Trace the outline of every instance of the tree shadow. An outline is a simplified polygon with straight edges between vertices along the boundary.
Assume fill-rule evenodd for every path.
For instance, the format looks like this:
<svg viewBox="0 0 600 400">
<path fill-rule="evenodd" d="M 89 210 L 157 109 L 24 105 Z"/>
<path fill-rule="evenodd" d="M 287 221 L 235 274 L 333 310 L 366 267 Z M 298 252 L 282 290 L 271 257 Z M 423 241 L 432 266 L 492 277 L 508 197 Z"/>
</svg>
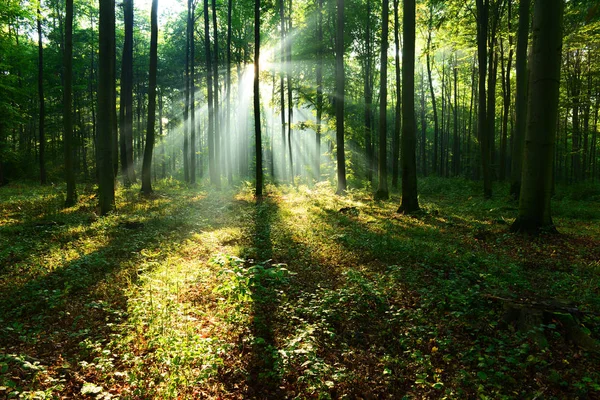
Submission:
<svg viewBox="0 0 600 400">
<path fill-rule="evenodd" d="M 45 365 L 51 366 L 65 359 L 74 366 L 87 357 L 79 344 L 88 340 L 108 338 L 114 329 L 113 324 L 126 322 L 127 298 L 126 288 L 137 283 L 143 253 L 159 254 L 164 244 L 182 242 L 191 236 L 198 227 L 189 217 L 189 208 L 203 212 L 211 208 L 212 199 L 197 196 L 183 201 L 170 201 L 163 213 L 153 213 L 141 221 L 124 221 L 98 228 L 107 240 L 102 246 L 86 254 L 81 254 L 75 259 L 58 266 L 53 270 L 41 276 L 29 276 L 7 288 L 0 296 L 0 347 L 11 353 L 33 357 Z M 219 223 L 211 223 L 211 229 L 219 229 Z M 68 248 L 68 241 L 61 243 Z"/>
</svg>

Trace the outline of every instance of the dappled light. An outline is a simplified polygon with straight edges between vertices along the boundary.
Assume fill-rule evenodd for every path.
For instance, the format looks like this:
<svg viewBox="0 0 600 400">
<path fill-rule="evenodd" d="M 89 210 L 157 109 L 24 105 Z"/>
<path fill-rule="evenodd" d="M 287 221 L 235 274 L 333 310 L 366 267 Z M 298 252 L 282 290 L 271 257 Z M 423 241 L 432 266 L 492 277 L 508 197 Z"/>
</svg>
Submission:
<svg viewBox="0 0 600 400">
<path fill-rule="evenodd" d="M 532 0 L 272 0 L 192 0 L 52 1 L 6 0 L 0 8 L 0 399 L 600 399 L 600 154 L 600 46 L 600 8 L 592 1 Z"/>
</svg>

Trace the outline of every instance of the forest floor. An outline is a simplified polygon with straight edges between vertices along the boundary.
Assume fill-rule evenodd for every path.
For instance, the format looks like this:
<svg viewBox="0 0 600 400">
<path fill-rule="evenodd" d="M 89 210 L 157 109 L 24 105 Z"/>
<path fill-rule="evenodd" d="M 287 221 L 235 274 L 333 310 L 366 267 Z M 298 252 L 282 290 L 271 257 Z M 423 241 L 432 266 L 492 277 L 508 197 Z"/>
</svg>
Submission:
<svg viewBox="0 0 600 400">
<path fill-rule="evenodd" d="M 508 303 L 526 308 L 540 303 L 574 315 L 583 333 L 600 340 L 600 186 L 559 187 L 553 201 L 554 220 L 561 234 L 530 237 L 508 233 L 518 207 L 506 197 L 507 187 L 497 185 L 495 200 L 484 200 L 478 183 L 430 178 L 419 181 L 421 212 L 408 216 L 395 214 L 400 199 L 395 194 L 388 202 L 375 202 L 368 191 L 350 191 L 346 197 L 335 196 L 329 184 L 297 188 L 268 186 L 266 199 L 256 204 L 249 186 L 216 192 L 203 187 L 187 188 L 174 181 L 160 181 L 152 198 L 141 197 L 137 186 L 117 191 L 117 213 L 98 218 L 93 188 L 80 186 L 80 200 L 75 207 L 63 209 L 64 188 L 20 183 L 0 188 L 0 398 L 137 398 L 141 399 L 248 398 L 433 398 L 529 399 L 600 398 L 600 355 L 574 343 L 560 315 L 544 310 L 543 317 L 534 327 L 502 319 Z"/>
</svg>

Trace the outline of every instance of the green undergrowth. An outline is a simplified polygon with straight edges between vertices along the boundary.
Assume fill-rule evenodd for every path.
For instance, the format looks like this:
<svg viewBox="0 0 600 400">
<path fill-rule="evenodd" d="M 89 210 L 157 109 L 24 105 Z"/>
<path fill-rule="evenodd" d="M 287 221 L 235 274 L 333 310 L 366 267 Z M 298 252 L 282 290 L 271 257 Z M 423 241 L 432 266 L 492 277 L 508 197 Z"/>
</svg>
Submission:
<svg viewBox="0 0 600 400">
<path fill-rule="evenodd" d="M 409 216 L 395 214 L 401 199 L 394 195 L 388 202 L 375 202 L 370 191 L 350 190 L 345 197 L 336 196 L 329 184 L 293 187 L 267 187 L 267 196 L 257 204 L 249 184 L 217 192 L 201 186 L 190 188 L 171 180 L 158 182 L 153 196 L 140 197 L 139 186 L 117 190 L 117 212 L 99 218 L 93 188 L 81 187 L 79 203 L 73 208 L 62 208 L 64 188 L 13 184 L 0 190 L 0 398 L 226 398 L 480 398 L 484 399 L 591 398 L 600 396 L 599 356 L 574 344 L 565 326 L 551 315 L 527 331 L 503 319 L 506 301 L 522 304 L 551 303 L 572 310 L 584 334 L 600 340 L 600 268 L 598 188 L 591 184 L 557 189 L 553 204 L 554 220 L 561 234 L 531 237 L 508 233 L 519 206 L 508 197 L 506 185 L 495 186 L 494 200 L 484 200 L 478 183 L 455 179 L 426 178 L 419 182 L 421 211 Z"/>
</svg>

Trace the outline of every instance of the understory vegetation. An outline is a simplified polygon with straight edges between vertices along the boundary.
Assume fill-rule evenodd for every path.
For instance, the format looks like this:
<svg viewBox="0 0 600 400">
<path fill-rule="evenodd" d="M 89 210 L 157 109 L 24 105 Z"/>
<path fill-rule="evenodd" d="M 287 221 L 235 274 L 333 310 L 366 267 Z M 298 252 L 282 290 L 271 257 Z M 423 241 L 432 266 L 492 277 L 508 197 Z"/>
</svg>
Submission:
<svg viewBox="0 0 600 400">
<path fill-rule="evenodd" d="M 104 217 L 97 217 L 95 187 L 77 187 L 81 198 L 75 207 L 64 208 L 64 188 L 13 182 L 0 190 L 0 398 L 268 398 L 409 398 L 552 399 L 600 397 L 599 352 L 577 344 L 559 313 L 566 308 L 574 314 L 579 328 L 594 341 L 600 338 L 600 187 L 589 184 L 555 189 L 552 214 L 560 235 L 527 236 L 508 233 L 518 206 L 507 198 L 483 199 L 478 183 L 460 179 L 423 178 L 419 185 L 421 212 L 408 216 L 395 214 L 400 199 L 394 194 L 388 202 L 375 202 L 369 190 L 350 190 L 345 197 L 337 196 L 329 183 L 295 187 L 267 186 L 265 199 L 256 203 L 250 183 L 221 191 L 190 188 L 172 179 L 157 182 L 153 196 L 141 197 L 139 185 L 117 190 L 116 212 Z M 558 304 L 559 312 L 528 328 L 506 318 L 506 305 Z M 508 193 L 508 187 L 497 185 L 496 193 Z"/>
</svg>

